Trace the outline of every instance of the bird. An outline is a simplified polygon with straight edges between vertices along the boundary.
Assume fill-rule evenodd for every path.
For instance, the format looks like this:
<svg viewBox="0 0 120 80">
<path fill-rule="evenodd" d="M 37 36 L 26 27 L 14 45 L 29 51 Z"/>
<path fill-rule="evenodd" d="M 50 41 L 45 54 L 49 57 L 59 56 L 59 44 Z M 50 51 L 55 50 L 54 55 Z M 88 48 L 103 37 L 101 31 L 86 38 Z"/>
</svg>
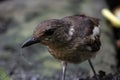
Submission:
<svg viewBox="0 0 120 80">
<path fill-rule="evenodd" d="M 100 25 L 99 21 L 101 21 L 97 18 L 91 17 L 84 14 L 76 14 L 78 15 L 67 16 L 60 19 L 51 19 L 45 20 L 39 23 L 35 28 L 33 32 L 33 35 L 27 40 L 22 44 L 22 48 L 24 48 L 32 45 L 38 43 L 40 43 L 46 46 L 47 46 L 49 52 L 52 56 L 58 60 L 60 60 L 62 64 L 62 80 L 65 80 L 65 77 L 67 65 L 69 63 L 78 64 L 83 62 L 87 60 L 88 60 L 89 63 L 96 77 L 97 75 L 91 61 L 91 58 L 95 57 L 97 53 L 100 49 L 101 45 L 100 36 Z M 97 80 L 98 80 L 97 76 L 96 79 Z"/>
</svg>

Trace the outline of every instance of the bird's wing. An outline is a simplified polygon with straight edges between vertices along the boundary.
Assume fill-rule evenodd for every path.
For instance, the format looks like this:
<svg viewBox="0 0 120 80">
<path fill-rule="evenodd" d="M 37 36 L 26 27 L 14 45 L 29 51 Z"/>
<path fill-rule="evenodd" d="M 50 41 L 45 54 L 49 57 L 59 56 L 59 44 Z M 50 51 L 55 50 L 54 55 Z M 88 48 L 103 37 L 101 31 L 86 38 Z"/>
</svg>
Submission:
<svg viewBox="0 0 120 80">
<path fill-rule="evenodd" d="M 82 16 L 78 16 L 78 21 L 79 21 L 76 26 L 79 26 L 77 27 L 76 27 L 76 31 L 75 31 L 77 35 L 81 38 L 80 43 L 80 45 L 78 45 L 78 50 L 79 48 L 80 50 L 81 46 L 82 45 L 84 46 L 82 48 L 85 49 L 86 52 L 87 50 L 90 51 L 95 52 L 99 50 L 100 48 L 101 43 L 100 42 L 100 29 L 99 20 L 98 19 L 86 16 L 81 15 L 83 16 L 81 17 Z M 82 41 L 83 44 L 81 44 L 81 41 Z"/>
<path fill-rule="evenodd" d="M 71 25 L 69 29 L 69 32 L 70 40 L 75 40 L 73 41 L 75 45 L 76 44 L 74 47 L 75 49 L 84 50 L 82 51 L 87 51 L 88 48 L 88 51 L 92 51 L 94 52 L 99 50 L 100 48 L 100 44 L 101 46 L 100 41 L 100 31 L 99 26 L 100 28 L 99 23 L 99 19 L 83 15 L 75 15 L 73 16 L 68 16 L 63 18 L 62 20 L 66 21 L 70 23 L 71 23 Z"/>
<path fill-rule="evenodd" d="M 81 24 L 80 27 L 84 27 L 84 29 L 80 32 L 82 32 L 84 41 L 85 43 L 85 47 L 88 51 L 95 52 L 99 50 L 101 45 L 100 40 L 100 26 L 98 22 L 99 22 L 96 18 L 88 17 L 86 17 L 85 21 L 82 22 L 84 23 L 80 23 L 84 25 L 82 26 Z"/>
</svg>

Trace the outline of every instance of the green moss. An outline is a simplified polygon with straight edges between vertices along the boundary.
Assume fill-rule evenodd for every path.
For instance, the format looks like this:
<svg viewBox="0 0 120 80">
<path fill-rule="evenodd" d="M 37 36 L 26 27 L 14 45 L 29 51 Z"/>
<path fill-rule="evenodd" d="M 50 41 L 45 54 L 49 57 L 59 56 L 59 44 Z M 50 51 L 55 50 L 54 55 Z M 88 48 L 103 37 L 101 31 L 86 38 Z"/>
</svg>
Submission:
<svg viewBox="0 0 120 80">
<path fill-rule="evenodd" d="M 12 80 L 6 72 L 5 70 L 0 67 L 0 80 Z"/>
<path fill-rule="evenodd" d="M 47 61 L 49 60 L 46 61 L 43 63 L 44 67 L 52 69 L 61 69 L 61 66 L 59 62 L 56 62 L 51 60 Z"/>
<path fill-rule="evenodd" d="M 41 54 L 35 55 L 34 57 L 36 61 L 45 59 L 46 58 L 50 55 L 49 54 L 46 50 L 46 52 L 44 52 Z"/>
</svg>

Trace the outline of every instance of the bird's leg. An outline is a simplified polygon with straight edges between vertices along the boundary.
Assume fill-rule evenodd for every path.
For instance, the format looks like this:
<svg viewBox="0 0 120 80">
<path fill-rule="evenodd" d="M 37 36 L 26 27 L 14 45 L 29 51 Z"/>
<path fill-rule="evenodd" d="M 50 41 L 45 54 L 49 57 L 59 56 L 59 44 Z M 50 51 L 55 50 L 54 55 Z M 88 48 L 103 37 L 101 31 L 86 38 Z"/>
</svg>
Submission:
<svg viewBox="0 0 120 80">
<path fill-rule="evenodd" d="M 88 59 L 88 61 L 90 65 L 95 76 L 96 80 L 100 80 L 98 78 L 95 70 L 90 59 Z"/>
<path fill-rule="evenodd" d="M 65 76 L 66 72 L 67 62 L 63 61 L 62 62 L 62 80 L 65 80 Z"/>
</svg>

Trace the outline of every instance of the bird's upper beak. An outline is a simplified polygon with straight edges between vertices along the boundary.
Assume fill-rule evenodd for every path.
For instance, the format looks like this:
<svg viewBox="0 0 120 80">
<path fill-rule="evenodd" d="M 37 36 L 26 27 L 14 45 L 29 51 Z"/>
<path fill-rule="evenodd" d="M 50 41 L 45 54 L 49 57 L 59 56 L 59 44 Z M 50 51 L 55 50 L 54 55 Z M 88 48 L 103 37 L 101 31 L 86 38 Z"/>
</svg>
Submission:
<svg viewBox="0 0 120 80">
<path fill-rule="evenodd" d="M 22 44 L 22 48 L 27 47 L 36 43 L 39 43 L 39 41 L 33 38 L 31 38 L 29 39 Z"/>
</svg>

